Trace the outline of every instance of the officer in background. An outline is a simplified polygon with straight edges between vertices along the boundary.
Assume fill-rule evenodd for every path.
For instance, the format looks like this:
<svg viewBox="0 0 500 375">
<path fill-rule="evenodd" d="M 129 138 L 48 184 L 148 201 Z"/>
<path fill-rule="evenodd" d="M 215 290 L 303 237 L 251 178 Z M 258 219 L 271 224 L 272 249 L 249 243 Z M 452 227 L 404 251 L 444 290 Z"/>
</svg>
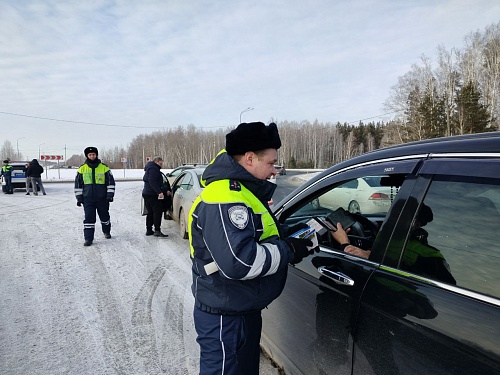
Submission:
<svg viewBox="0 0 500 375">
<path fill-rule="evenodd" d="M 268 205 L 277 185 L 266 180 L 277 173 L 274 166 L 281 143 L 276 124 L 272 123 L 268 126 L 261 122 L 241 124 L 226 136 L 226 149 L 220 152 L 203 173 L 205 188 L 194 203 L 189 216 L 188 228 L 191 252 L 193 282 L 192 291 L 195 298 L 194 319 L 200 351 L 200 374 L 258 374 L 259 370 L 261 329 L 262 325 L 261 310 L 279 296 L 285 285 L 288 263 L 297 263 L 310 253 L 307 247 L 313 245 L 309 239 L 287 238 Z M 291 228 L 287 233 L 293 233 L 299 228 Z"/>
<path fill-rule="evenodd" d="M 12 167 L 13 166 L 9 165 L 9 160 L 7 159 L 3 161 L 3 165 L 0 173 L 0 177 L 3 176 L 6 184 L 6 194 L 13 194 L 12 175 Z"/>
<path fill-rule="evenodd" d="M 96 219 L 96 210 L 100 220 L 105 239 L 111 239 L 111 225 L 109 211 L 109 203 L 113 201 L 115 190 L 115 183 L 114 178 L 109 167 L 101 162 L 97 157 L 99 152 L 96 147 L 87 147 L 84 151 L 86 158 L 84 164 L 79 167 L 75 180 L 75 194 L 77 202 L 77 206 L 83 205 L 85 214 L 84 225 L 84 246 L 90 246 L 94 240 L 94 236 Z"/>
</svg>

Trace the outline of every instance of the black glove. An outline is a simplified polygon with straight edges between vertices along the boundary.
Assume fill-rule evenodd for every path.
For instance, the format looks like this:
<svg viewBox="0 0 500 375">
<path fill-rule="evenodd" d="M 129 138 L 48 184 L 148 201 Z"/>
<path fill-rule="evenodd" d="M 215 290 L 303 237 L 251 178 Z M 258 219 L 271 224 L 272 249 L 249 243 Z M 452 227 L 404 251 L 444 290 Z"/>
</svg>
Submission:
<svg viewBox="0 0 500 375">
<path fill-rule="evenodd" d="M 109 202 L 113 202 L 113 197 L 108 197 L 107 200 Z"/>
<path fill-rule="evenodd" d="M 306 228 L 309 226 L 305 223 L 301 222 L 297 224 L 287 228 L 286 232 L 286 236 L 289 236 L 297 232 L 302 229 Z"/>
<path fill-rule="evenodd" d="M 306 257 L 314 252 L 314 250 L 310 250 L 306 247 L 314 245 L 311 240 L 292 237 L 289 237 L 285 239 L 286 242 L 294 253 L 294 257 L 292 262 L 289 263 L 296 264 L 300 262 L 305 257 Z"/>
<path fill-rule="evenodd" d="M 83 202 L 81 201 L 77 201 L 77 206 L 80 207 L 81 206 Z"/>
</svg>

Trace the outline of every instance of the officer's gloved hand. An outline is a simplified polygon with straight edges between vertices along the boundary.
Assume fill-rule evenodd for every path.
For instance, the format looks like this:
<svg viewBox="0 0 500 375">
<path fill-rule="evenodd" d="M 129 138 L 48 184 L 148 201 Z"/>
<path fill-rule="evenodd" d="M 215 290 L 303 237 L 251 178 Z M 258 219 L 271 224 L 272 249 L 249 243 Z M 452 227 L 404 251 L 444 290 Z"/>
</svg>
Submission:
<svg viewBox="0 0 500 375">
<path fill-rule="evenodd" d="M 109 202 L 113 202 L 113 197 L 108 197 L 107 200 Z"/>
<path fill-rule="evenodd" d="M 294 252 L 294 256 L 293 261 L 289 262 L 292 264 L 296 264 L 300 262 L 305 257 L 306 257 L 314 252 L 314 250 L 310 250 L 306 247 L 314 245 L 311 240 L 292 237 L 285 238 L 285 240 L 289 246 L 292 251 Z"/>
<path fill-rule="evenodd" d="M 309 226 L 305 223 L 302 223 L 302 222 L 287 228 L 286 232 L 286 236 L 289 236 L 297 232 L 302 229 L 306 228 Z"/>
<path fill-rule="evenodd" d="M 83 202 L 79 200 L 77 202 L 77 206 L 80 207 L 81 206 Z"/>
</svg>

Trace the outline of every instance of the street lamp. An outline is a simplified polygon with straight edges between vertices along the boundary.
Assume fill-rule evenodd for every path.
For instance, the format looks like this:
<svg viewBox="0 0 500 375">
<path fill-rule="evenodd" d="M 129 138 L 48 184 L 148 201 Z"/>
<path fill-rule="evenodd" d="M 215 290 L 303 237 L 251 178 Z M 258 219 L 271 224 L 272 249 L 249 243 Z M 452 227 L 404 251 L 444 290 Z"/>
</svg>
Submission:
<svg viewBox="0 0 500 375">
<path fill-rule="evenodd" d="M 43 144 L 39 144 L 39 148 L 38 159 L 40 160 L 41 155 L 40 148 L 41 146 L 45 144 L 46 143 L 41 143 Z"/>
<path fill-rule="evenodd" d="M 254 108 L 249 107 L 245 109 L 240 113 L 240 124 L 241 122 L 241 118 L 243 113 L 253 110 Z"/>
<path fill-rule="evenodd" d="M 18 138 L 16 142 L 17 148 L 17 157 L 18 161 L 20 159 L 19 146 L 18 141 L 21 139 L 27 138 L 25 137 L 20 137 L 22 138 Z"/>
</svg>

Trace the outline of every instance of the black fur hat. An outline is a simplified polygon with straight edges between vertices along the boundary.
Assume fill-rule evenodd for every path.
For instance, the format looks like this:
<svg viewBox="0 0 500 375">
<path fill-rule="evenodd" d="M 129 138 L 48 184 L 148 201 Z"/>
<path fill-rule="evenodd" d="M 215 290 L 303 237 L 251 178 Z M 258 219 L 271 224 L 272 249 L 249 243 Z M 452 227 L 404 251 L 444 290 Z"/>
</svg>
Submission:
<svg viewBox="0 0 500 375">
<path fill-rule="evenodd" d="M 85 157 L 88 157 L 89 152 L 90 153 L 95 153 L 97 157 L 98 155 L 98 149 L 95 147 L 90 146 L 86 148 L 85 149 L 84 151 Z"/>
<path fill-rule="evenodd" d="M 430 207 L 424 204 L 422 204 L 422 205 L 419 212 L 417 216 L 417 220 L 419 221 L 421 226 L 425 226 L 425 225 L 433 220 L 433 213 Z"/>
<path fill-rule="evenodd" d="M 279 149 L 281 146 L 281 142 L 276 124 L 271 122 L 268 126 L 261 122 L 252 122 L 250 123 L 241 123 L 236 128 L 226 135 L 226 150 L 229 155 L 240 155 L 250 151 L 258 151 L 270 148 Z"/>
</svg>

